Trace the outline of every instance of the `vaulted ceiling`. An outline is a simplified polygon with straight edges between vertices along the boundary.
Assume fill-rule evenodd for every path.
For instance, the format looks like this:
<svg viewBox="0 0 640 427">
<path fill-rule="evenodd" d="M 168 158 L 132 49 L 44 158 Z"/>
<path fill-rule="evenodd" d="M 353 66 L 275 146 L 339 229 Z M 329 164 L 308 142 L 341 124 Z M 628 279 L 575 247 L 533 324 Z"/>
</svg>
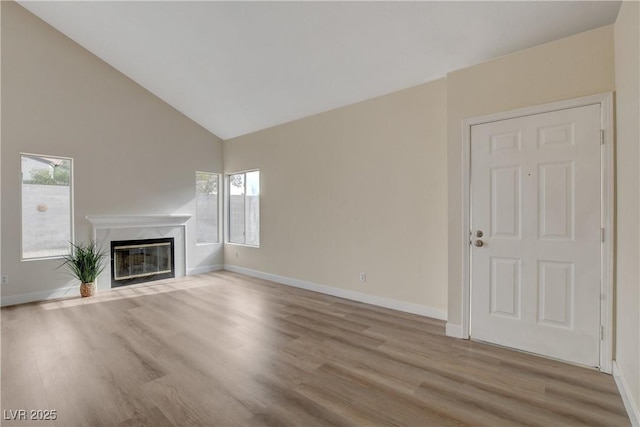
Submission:
<svg viewBox="0 0 640 427">
<path fill-rule="evenodd" d="M 96 1 L 19 1 L 21 5 L 219 137 L 227 139 L 402 89 L 445 76 L 447 72 L 614 22 L 620 6 L 620 1 L 404 2 L 328 2 Z"/>
</svg>

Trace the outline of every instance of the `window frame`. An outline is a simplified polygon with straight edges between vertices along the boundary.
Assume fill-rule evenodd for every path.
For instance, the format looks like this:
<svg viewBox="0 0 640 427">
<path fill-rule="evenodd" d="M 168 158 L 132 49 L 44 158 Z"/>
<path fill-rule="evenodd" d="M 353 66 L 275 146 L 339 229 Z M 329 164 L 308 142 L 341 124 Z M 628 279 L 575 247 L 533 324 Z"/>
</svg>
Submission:
<svg viewBox="0 0 640 427">
<path fill-rule="evenodd" d="M 197 242 L 197 235 L 198 214 L 197 203 L 197 189 L 194 188 L 196 196 L 196 206 L 194 214 L 195 220 L 195 227 L 196 231 L 195 242 L 196 246 L 200 246 L 219 245 L 223 243 L 224 239 L 221 228 L 223 221 L 220 220 L 223 216 L 222 195 L 224 191 L 222 187 L 224 185 L 224 181 L 222 178 L 222 174 L 214 172 L 208 172 L 196 170 L 195 175 L 196 180 L 195 183 L 197 187 L 197 174 L 204 174 L 217 176 L 218 180 L 217 209 L 217 216 L 216 220 L 217 236 L 218 238 L 216 242 Z"/>
<path fill-rule="evenodd" d="M 246 188 L 246 174 L 258 171 L 259 177 L 258 197 L 259 197 L 258 205 L 260 208 L 262 182 L 260 170 L 258 167 L 253 169 L 249 169 L 226 173 L 224 181 L 225 183 L 225 244 L 249 247 L 252 248 L 260 248 L 261 242 L 261 227 L 259 227 L 258 238 L 258 245 L 254 245 L 246 243 L 246 231 L 245 234 L 244 243 L 238 242 L 234 242 L 230 240 L 231 228 L 231 207 L 230 198 L 231 194 L 230 187 L 230 176 L 234 175 L 245 174 L 244 182 L 245 190 L 244 194 L 246 202 L 247 195 Z M 259 225 L 261 222 L 261 213 L 259 208 L 258 223 Z M 246 211 L 245 213 L 245 228 L 246 226 Z"/>
<path fill-rule="evenodd" d="M 58 159 L 70 161 L 69 182 L 69 195 L 70 213 L 69 217 L 70 225 L 69 253 L 72 251 L 73 244 L 75 244 L 75 202 L 74 191 L 75 187 L 74 178 L 75 170 L 74 163 L 74 159 L 71 157 L 23 152 L 19 152 L 19 159 L 20 163 L 19 172 L 19 184 L 20 182 L 19 195 L 20 223 L 20 262 L 26 262 L 48 260 L 62 259 L 64 255 L 45 256 L 33 257 L 24 257 L 24 235 L 23 202 L 23 188 L 22 161 L 23 157 L 36 157 Z"/>
</svg>

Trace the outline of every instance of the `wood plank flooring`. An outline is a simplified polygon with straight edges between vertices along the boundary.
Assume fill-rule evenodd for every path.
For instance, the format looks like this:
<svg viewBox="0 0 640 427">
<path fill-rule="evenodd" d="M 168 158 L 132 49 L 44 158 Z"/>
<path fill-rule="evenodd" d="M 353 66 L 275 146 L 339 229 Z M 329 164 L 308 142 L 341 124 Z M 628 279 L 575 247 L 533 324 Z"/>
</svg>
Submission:
<svg viewBox="0 0 640 427">
<path fill-rule="evenodd" d="M 626 426 L 630 424 L 612 377 L 599 372 L 480 343 L 444 337 L 444 322 L 318 294 L 228 272 L 218 272 L 127 287 L 102 293 L 92 299 L 72 299 L 2 308 L 2 425 L 119 426 L 437 426 L 463 425 L 484 426 Z M 56 421 L 11 420 L 11 411 L 20 410 L 56 410 Z"/>
</svg>

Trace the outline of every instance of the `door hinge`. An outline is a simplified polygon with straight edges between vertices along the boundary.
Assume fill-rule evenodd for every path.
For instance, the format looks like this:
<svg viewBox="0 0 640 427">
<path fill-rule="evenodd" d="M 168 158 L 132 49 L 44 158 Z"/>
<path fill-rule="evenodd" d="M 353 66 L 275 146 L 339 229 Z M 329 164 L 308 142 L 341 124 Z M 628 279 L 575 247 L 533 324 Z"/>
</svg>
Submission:
<svg viewBox="0 0 640 427">
<path fill-rule="evenodd" d="M 605 144 L 605 131 L 606 130 L 602 129 L 600 131 L 600 144 L 603 145 Z"/>
<path fill-rule="evenodd" d="M 600 234 L 601 242 L 604 243 L 605 239 L 605 229 L 603 228 L 600 229 Z"/>
<path fill-rule="evenodd" d="M 600 327 L 600 340 L 604 340 L 604 327 L 602 324 Z"/>
</svg>

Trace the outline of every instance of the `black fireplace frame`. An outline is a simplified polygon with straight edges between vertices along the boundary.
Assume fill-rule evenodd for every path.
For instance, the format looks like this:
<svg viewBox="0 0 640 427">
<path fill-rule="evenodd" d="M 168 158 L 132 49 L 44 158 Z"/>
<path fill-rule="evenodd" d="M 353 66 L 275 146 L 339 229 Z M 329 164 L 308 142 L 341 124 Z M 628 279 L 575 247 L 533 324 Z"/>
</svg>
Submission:
<svg viewBox="0 0 640 427">
<path fill-rule="evenodd" d="M 130 285 L 166 279 L 175 277 L 175 245 L 173 237 L 169 237 L 165 238 L 145 239 L 111 241 L 110 248 L 111 283 L 111 288 L 115 288 Z M 115 259 L 114 252 L 116 246 L 135 245 L 154 244 L 156 243 L 170 243 L 171 259 L 170 265 L 171 267 L 171 271 L 166 273 L 162 273 L 127 279 L 115 280 Z"/>
</svg>

